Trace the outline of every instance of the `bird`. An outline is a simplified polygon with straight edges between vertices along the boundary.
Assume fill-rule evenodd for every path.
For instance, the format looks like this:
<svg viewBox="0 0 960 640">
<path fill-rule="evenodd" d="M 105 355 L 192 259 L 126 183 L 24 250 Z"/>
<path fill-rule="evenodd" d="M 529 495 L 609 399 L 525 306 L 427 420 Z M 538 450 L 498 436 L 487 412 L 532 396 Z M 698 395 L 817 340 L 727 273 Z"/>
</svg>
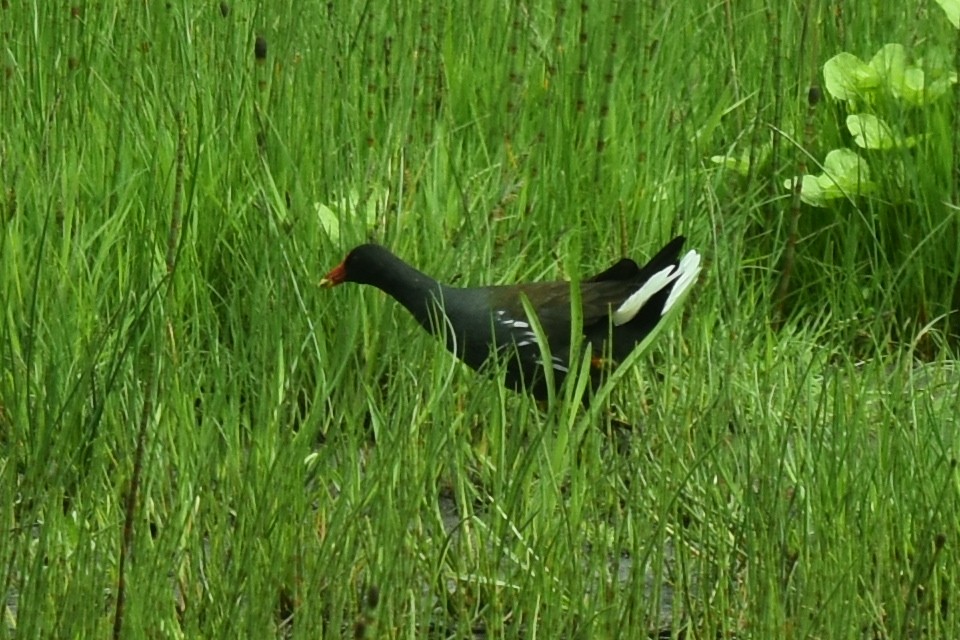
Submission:
<svg viewBox="0 0 960 640">
<path fill-rule="evenodd" d="M 468 366 L 480 372 L 492 359 L 504 362 L 504 384 L 516 391 L 529 393 L 540 402 L 548 400 L 550 379 L 557 390 L 566 378 L 580 367 L 571 339 L 571 327 L 574 321 L 571 304 L 575 296 L 570 282 L 560 281 L 472 287 L 446 286 L 410 265 L 379 244 L 363 244 L 356 247 L 319 282 L 322 287 L 334 287 L 347 282 L 376 287 L 405 307 L 422 327 L 445 342 L 446 348 Z M 601 384 L 603 377 L 655 332 L 690 292 L 701 270 L 701 255 L 693 249 L 679 257 L 686 238 L 677 235 L 642 267 L 630 258 L 623 258 L 601 273 L 579 281 L 580 321 L 582 325 L 582 347 L 591 349 L 590 379 L 593 390 Z M 539 331 L 527 313 L 535 313 Z"/>
</svg>

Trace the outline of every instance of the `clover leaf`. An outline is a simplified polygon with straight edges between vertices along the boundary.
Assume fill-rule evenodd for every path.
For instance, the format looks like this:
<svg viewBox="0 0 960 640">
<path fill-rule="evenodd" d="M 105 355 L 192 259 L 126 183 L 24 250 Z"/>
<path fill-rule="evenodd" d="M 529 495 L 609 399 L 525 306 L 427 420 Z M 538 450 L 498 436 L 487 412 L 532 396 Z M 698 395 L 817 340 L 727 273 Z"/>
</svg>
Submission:
<svg viewBox="0 0 960 640">
<path fill-rule="evenodd" d="M 960 0 L 936 0 L 937 2 L 945 12 L 949 21 L 952 23 L 955 28 L 960 28 Z"/>
<path fill-rule="evenodd" d="M 826 90 L 836 99 L 847 101 L 859 98 L 865 98 L 882 84 L 882 77 L 874 67 L 865 63 L 857 56 L 847 52 L 843 52 L 831 58 L 824 65 L 823 71 Z"/>
<path fill-rule="evenodd" d="M 869 169 L 867 163 L 854 152 L 848 149 L 835 149 L 827 154 L 823 164 L 823 173 L 816 175 L 805 175 L 801 177 L 800 188 L 800 196 L 802 201 L 813 206 L 825 207 L 830 200 L 865 194 L 874 191 L 877 185 L 869 180 Z M 785 181 L 784 186 L 790 189 L 795 188 L 796 178 Z"/>
</svg>

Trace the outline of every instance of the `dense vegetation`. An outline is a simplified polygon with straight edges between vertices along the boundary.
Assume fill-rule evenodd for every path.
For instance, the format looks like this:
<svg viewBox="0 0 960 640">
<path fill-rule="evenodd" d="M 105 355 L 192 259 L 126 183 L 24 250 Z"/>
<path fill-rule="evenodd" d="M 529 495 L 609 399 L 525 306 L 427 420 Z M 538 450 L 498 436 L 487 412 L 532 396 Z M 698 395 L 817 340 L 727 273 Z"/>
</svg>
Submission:
<svg viewBox="0 0 960 640">
<path fill-rule="evenodd" d="M 956 3 L 706 2 L 191 3 L 0 2 L 0 574 L 3 608 L 0 637 L 453 637 L 960 638 L 960 524 L 958 324 L 960 248 L 960 45 Z M 646 258 L 677 232 L 705 255 L 705 271 L 681 318 L 618 376 L 609 398 L 585 411 L 565 393 L 543 408 L 460 365 L 378 291 L 315 286 L 351 246 L 372 238 L 448 283 L 479 284 L 584 276 L 625 255 Z"/>
</svg>

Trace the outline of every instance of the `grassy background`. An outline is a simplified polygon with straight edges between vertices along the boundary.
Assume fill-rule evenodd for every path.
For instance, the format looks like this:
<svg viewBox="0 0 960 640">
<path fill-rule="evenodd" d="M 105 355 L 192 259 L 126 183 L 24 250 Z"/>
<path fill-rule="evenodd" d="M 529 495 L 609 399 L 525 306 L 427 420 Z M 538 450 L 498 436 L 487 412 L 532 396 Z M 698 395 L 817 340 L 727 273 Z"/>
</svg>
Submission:
<svg viewBox="0 0 960 640">
<path fill-rule="evenodd" d="M 958 190 L 954 100 L 903 116 L 939 137 L 919 150 L 871 159 L 871 165 L 902 197 L 851 200 L 827 209 L 808 209 L 782 184 L 844 141 L 841 108 L 829 100 L 808 99 L 825 59 L 844 50 L 868 59 L 886 41 L 953 51 L 957 37 L 936 5 L 816 2 L 773 9 L 763 2 L 503 3 L 2 3 L 0 278 L 0 572 L 4 606 L 0 637 L 312 637 L 618 636 L 889 638 L 960 636 L 960 478 L 956 469 L 959 378 L 953 362 Z M 683 321 L 628 370 L 614 392 L 614 409 L 584 413 L 563 398 L 545 412 L 456 364 L 393 303 L 372 289 L 317 290 L 316 282 L 353 245 L 372 237 L 447 282 L 479 284 L 588 274 L 624 254 L 646 257 L 678 231 L 706 255 L 706 268 Z M 759 156 L 766 146 L 771 156 L 742 177 L 709 162 L 714 154 Z M 611 414 L 639 425 L 632 434 L 612 433 Z"/>
</svg>

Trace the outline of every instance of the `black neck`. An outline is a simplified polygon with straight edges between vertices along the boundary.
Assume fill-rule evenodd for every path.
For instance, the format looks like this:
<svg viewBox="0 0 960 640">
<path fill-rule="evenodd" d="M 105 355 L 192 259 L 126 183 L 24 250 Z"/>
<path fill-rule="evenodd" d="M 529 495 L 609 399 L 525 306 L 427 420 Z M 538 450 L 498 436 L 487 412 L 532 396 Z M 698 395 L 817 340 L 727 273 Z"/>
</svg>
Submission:
<svg viewBox="0 0 960 640">
<path fill-rule="evenodd" d="M 414 316 L 421 325 L 428 329 L 432 326 L 431 316 L 435 314 L 438 300 L 441 300 L 445 287 L 429 276 L 412 267 L 390 253 L 382 258 L 381 268 L 376 271 L 376 276 L 367 283 L 380 289 L 400 303 Z"/>
</svg>

